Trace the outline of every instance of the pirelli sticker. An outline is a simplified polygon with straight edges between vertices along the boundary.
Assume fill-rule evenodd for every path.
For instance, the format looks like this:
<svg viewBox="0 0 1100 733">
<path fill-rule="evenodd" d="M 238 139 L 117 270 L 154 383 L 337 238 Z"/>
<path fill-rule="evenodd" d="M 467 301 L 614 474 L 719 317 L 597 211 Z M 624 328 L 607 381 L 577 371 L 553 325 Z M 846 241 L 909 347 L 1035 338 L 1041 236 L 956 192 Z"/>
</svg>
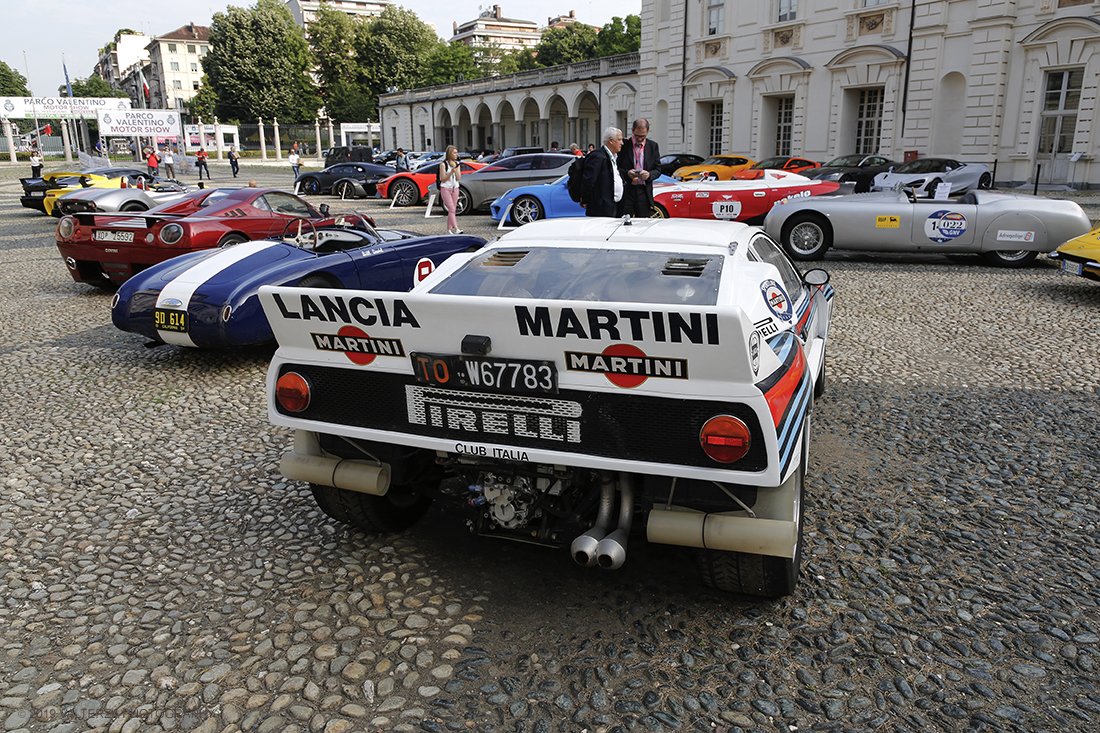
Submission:
<svg viewBox="0 0 1100 733">
<path fill-rule="evenodd" d="M 614 385 L 624 388 L 636 387 L 643 384 L 649 377 L 679 379 L 688 379 L 688 363 L 686 359 L 665 357 L 652 357 L 647 355 L 638 347 L 628 344 L 616 344 L 608 347 L 600 353 L 564 351 L 567 370 L 572 371 L 602 373 Z"/>
<path fill-rule="evenodd" d="M 895 215 L 876 215 L 876 228 L 888 228 L 895 229 L 900 228 L 900 217 Z"/>
</svg>

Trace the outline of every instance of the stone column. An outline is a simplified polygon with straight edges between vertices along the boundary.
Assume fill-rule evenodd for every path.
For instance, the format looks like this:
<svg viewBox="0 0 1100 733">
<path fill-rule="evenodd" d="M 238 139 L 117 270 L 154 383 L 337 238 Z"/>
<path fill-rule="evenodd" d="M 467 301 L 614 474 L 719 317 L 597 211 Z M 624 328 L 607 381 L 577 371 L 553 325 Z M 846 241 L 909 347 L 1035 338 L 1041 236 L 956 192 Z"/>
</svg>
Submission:
<svg viewBox="0 0 1100 733">
<path fill-rule="evenodd" d="M 570 117 L 568 123 L 568 140 L 562 142 L 563 148 L 567 148 L 574 143 L 581 145 L 581 143 L 578 139 L 579 118 L 575 117 Z"/>
<path fill-rule="evenodd" d="M 331 117 L 328 120 L 327 128 L 328 130 L 328 146 L 330 149 L 336 146 L 334 136 L 334 132 L 333 125 Z"/>
<path fill-rule="evenodd" d="M 460 150 L 462 149 L 460 145 L 459 136 L 459 126 L 456 124 L 452 126 L 452 143 Z"/>
<path fill-rule="evenodd" d="M 539 145 L 544 149 L 549 149 L 550 145 L 550 123 L 549 119 L 542 119 L 539 121 L 540 129 L 540 141 Z"/>
<path fill-rule="evenodd" d="M 319 119 L 315 119 L 315 132 L 317 153 L 317 157 L 319 161 L 323 161 L 324 156 L 322 151 Z"/>
<path fill-rule="evenodd" d="M 17 155 L 16 148 L 12 132 L 11 123 L 7 118 L 4 118 L 1 123 L 3 124 L 11 163 L 15 164 L 17 161 Z"/>
<path fill-rule="evenodd" d="M 521 146 L 525 145 L 526 138 L 525 131 L 525 125 L 522 120 L 516 119 L 516 138 L 514 142 L 514 146 Z M 502 151 L 503 147 L 501 147 Z"/>
<path fill-rule="evenodd" d="M 71 164 L 73 160 L 71 148 L 69 131 L 67 121 L 61 120 L 61 127 L 65 158 L 66 162 Z"/>
<path fill-rule="evenodd" d="M 267 161 L 267 152 L 264 128 L 262 118 L 258 118 L 259 126 L 259 133 L 261 157 L 262 161 Z"/>
<path fill-rule="evenodd" d="M 220 121 L 216 115 L 214 119 L 215 136 L 216 158 L 219 161 L 223 159 L 224 142 L 221 130 Z"/>
<path fill-rule="evenodd" d="M 500 146 L 502 127 L 501 123 L 495 122 L 492 125 L 492 141 L 489 146 L 495 148 Z"/>
<path fill-rule="evenodd" d="M 273 131 L 275 153 L 277 162 L 282 160 L 279 127 L 277 117 L 273 119 L 273 123 L 274 133 Z"/>
</svg>

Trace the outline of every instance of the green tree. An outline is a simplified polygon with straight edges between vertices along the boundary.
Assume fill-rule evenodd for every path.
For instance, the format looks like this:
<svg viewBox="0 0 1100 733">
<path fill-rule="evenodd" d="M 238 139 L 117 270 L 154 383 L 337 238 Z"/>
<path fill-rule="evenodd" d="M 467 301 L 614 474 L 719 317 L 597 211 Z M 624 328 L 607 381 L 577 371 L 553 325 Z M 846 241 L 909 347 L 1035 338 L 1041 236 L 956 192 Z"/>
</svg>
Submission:
<svg viewBox="0 0 1100 733">
<path fill-rule="evenodd" d="M 120 90 L 112 89 L 108 83 L 97 75 L 91 75 L 84 79 L 77 78 L 71 81 L 72 93 L 73 97 L 128 97 L 127 93 Z M 60 89 L 65 90 L 64 85 Z"/>
<path fill-rule="evenodd" d="M 0 60 L 0 96 L 26 96 L 30 94 L 28 87 L 26 78 L 13 68 L 9 66 L 4 62 Z"/>
<path fill-rule="evenodd" d="M 276 117 L 287 122 L 302 122 L 312 120 L 321 101 L 308 74 L 312 61 L 308 45 L 300 27 L 295 24 L 289 11 L 281 0 L 258 0 L 253 8 L 228 7 L 226 13 L 216 12 L 211 23 L 209 38 L 210 52 L 202 59 L 203 69 L 217 98 L 215 112 L 223 120 L 253 120 L 259 117 L 269 119 Z"/>
<path fill-rule="evenodd" d="M 201 78 L 199 91 L 192 98 L 188 104 L 192 118 L 201 118 L 204 122 L 213 121 L 217 104 L 217 97 L 213 87 L 209 83 L 208 77 L 205 75 Z"/>
<path fill-rule="evenodd" d="M 439 42 L 433 30 L 419 19 L 415 13 L 402 7 L 390 5 L 379 16 L 365 25 L 364 32 L 356 36 L 356 52 L 363 66 L 364 81 L 368 91 L 366 102 L 367 113 L 372 119 L 377 117 L 377 97 L 392 88 L 407 89 L 419 87 L 426 73 L 425 60 Z"/>
<path fill-rule="evenodd" d="M 452 83 L 456 81 L 479 78 L 483 75 L 476 60 L 474 50 L 469 46 L 460 42 L 453 43 L 439 43 L 425 59 L 425 73 L 421 83 L 422 86 L 432 86 Z"/>
<path fill-rule="evenodd" d="M 640 50 L 641 21 L 639 15 L 627 15 L 625 19 L 616 16 L 598 32 L 596 47 L 596 57 L 602 57 L 634 52 Z"/>
<path fill-rule="evenodd" d="M 320 94 L 330 118 L 342 121 L 361 121 L 367 118 L 369 90 L 366 83 L 364 69 L 356 52 L 357 40 L 364 36 L 366 24 L 326 5 L 322 5 L 308 28 L 307 36 L 314 62 L 314 71 L 320 87 Z"/>
<path fill-rule="evenodd" d="M 544 33 L 539 43 L 535 48 L 535 55 L 540 66 L 552 66 L 577 62 L 594 58 L 598 32 L 590 26 L 580 23 L 574 23 L 562 28 L 552 28 Z"/>
<path fill-rule="evenodd" d="M 531 49 L 519 49 L 505 54 L 503 54 L 497 67 L 498 74 L 511 74 L 534 69 L 539 67 L 540 65 Z"/>
</svg>

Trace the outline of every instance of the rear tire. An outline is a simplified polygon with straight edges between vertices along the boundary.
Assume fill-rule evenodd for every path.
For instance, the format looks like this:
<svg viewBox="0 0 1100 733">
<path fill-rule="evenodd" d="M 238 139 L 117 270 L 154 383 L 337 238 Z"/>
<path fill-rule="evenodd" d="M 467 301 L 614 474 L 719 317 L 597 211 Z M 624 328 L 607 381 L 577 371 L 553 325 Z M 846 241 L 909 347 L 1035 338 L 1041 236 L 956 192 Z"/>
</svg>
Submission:
<svg viewBox="0 0 1100 733">
<path fill-rule="evenodd" d="M 668 210 L 660 204 L 654 203 L 651 210 L 650 218 L 665 219 L 670 218 Z"/>
<path fill-rule="evenodd" d="M 810 421 L 808 416 L 803 430 L 801 463 L 788 480 L 797 481 L 795 496 L 796 505 L 793 509 L 793 517 L 797 527 L 793 558 L 785 558 L 727 551 L 709 550 L 700 550 L 698 554 L 699 567 L 704 584 L 719 591 L 758 597 L 777 598 L 791 594 L 797 585 L 799 574 L 803 541 L 803 521 L 805 468 L 808 455 Z"/>
<path fill-rule="evenodd" d="M 355 186 L 351 182 L 345 181 L 338 184 L 337 189 L 334 193 L 341 199 L 351 199 L 356 198 Z"/>
<path fill-rule="evenodd" d="M 925 187 L 926 196 L 930 198 L 935 196 L 936 190 L 938 186 L 942 183 L 941 179 L 935 178 Z"/>
<path fill-rule="evenodd" d="M 795 215 L 784 225 L 781 238 L 784 249 L 793 260 L 800 261 L 809 261 L 822 259 L 826 251 L 832 244 L 832 232 L 831 227 L 825 218 L 815 213 L 805 213 Z"/>
<path fill-rule="evenodd" d="M 242 235 L 238 234 L 228 234 L 219 241 L 218 248 L 224 248 L 248 241 L 248 239 Z"/>
<path fill-rule="evenodd" d="M 308 178 L 301 182 L 301 189 L 304 194 L 309 195 L 315 195 L 319 193 L 320 189 L 320 183 L 318 179 L 314 178 Z"/>
<path fill-rule="evenodd" d="M 463 215 L 469 212 L 471 208 L 471 201 L 469 192 L 465 188 L 460 187 L 456 205 L 456 215 Z"/>
<path fill-rule="evenodd" d="M 980 178 L 978 184 L 978 189 L 984 190 L 988 190 L 992 188 L 992 179 L 991 174 L 987 173 L 983 173 Z"/>
<path fill-rule="evenodd" d="M 324 275 L 316 274 L 312 274 L 302 279 L 297 285 L 297 287 L 308 288 L 329 288 L 340 289 L 344 286 L 340 283 L 332 280 Z"/>
<path fill-rule="evenodd" d="M 120 208 L 120 212 L 139 212 L 148 210 L 148 206 L 140 202 L 129 202 Z"/>
<path fill-rule="evenodd" d="M 378 496 L 340 489 L 311 483 L 310 487 L 319 508 L 331 518 L 369 533 L 394 533 L 403 531 L 411 527 L 427 512 L 432 502 L 432 498 L 416 496 L 407 487 L 391 486 L 386 495 Z"/>
<path fill-rule="evenodd" d="M 1008 268 L 1020 268 L 1030 265 L 1036 258 L 1038 253 L 1034 251 L 991 251 L 983 253 L 983 257 L 987 263 L 996 266 Z"/>
</svg>

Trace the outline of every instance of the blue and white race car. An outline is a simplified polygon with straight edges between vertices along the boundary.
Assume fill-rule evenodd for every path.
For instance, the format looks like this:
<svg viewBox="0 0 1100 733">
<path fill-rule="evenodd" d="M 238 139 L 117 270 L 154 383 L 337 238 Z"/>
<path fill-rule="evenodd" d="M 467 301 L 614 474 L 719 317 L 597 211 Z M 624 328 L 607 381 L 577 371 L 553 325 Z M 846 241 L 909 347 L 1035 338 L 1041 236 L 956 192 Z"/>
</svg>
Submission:
<svg viewBox="0 0 1100 733">
<path fill-rule="evenodd" d="M 414 232 L 374 228 L 365 216 L 338 217 L 336 225 L 314 228 L 307 223 L 291 223 L 281 237 L 181 255 L 148 268 L 126 281 L 112 299 L 112 321 L 119 329 L 140 334 L 156 342 L 189 347 L 209 348 L 258 345 L 275 339 L 256 294 L 263 285 L 407 291 L 452 254 L 476 250 L 486 243 L 482 238 L 465 235 L 423 236 Z M 384 324 L 389 315 L 365 301 L 355 307 L 376 316 Z"/>
<path fill-rule="evenodd" d="M 490 217 L 498 223 L 511 206 L 508 223 L 519 225 L 542 219 L 585 216 L 585 210 L 581 205 L 570 198 L 567 188 L 568 175 L 564 175 L 551 183 L 522 186 L 510 190 L 493 201 L 490 205 Z M 664 175 L 654 179 L 654 185 L 675 184 L 676 180 Z"/>
</svg>

